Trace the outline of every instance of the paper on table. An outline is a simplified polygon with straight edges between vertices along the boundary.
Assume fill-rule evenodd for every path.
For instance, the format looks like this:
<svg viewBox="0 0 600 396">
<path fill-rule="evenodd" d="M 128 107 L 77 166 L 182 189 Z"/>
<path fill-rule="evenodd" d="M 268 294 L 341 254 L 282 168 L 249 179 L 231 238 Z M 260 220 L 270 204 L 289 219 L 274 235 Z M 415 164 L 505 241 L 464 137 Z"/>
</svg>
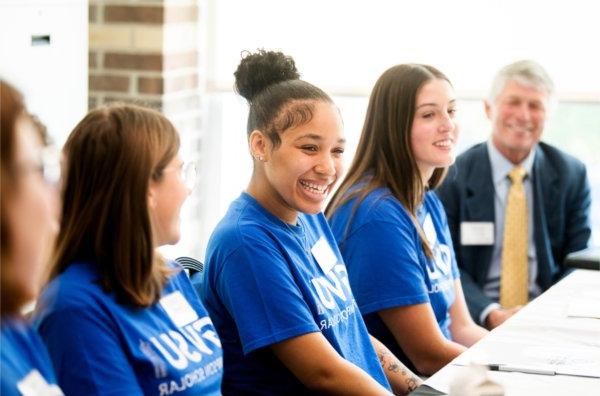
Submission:
<svg viewBox="0 0 600 396">
<path fill-rule="evenodd" d="M 576 317 L 591 318 L 600 319 L 600 305 L 599 301 L 589 300 L 585 300 L 578 299 L 574 300 L 571 300 L 568 305 L 567 314 L 568 317 Z"/>
<path fill-rule="evenodd" d="M 488 373 L 489 378 L 502 385 L 505 389 L 505 394 L 512 396 L 531 396 L 532 394 L 547 395 L 562 395 L 597 396 L 597 379 L 590 378 L 563 376 L 549 376 L 514 373 L 498 372 L 492 371 Z M 450 365 L 427 379 L 424 384 L 443 392 L 449 393 L 450 389 L 450 385 L 455 378 L 468 369 L 467 367 Z"/>
<path fill-rule="evenodd" d="M 515 325 L 505 329 L 498 329 L 494 335 L 494 342 L 489 344 L 497 344 L 504 348 L 509 348 L 509 351 L 527 346 L 554 346 L 568 348 L 585 348 L 589 347 L 600 348 L 600 321 L 595 319 L 583 318 L 570 318 L 559 323 L 546 321 L 546 323 L 540 322 Z M 490 349 L 490 345 L 483 345 L 486 349 Z"/>
<path fill-rule="evenodd" d="M 550 370 L 559 374 L 600 378 L 600 348 L 576 348 L 572 347 L 566 348 L 543 346 L 535 346 L 519 348 L 518 344 L 513 346 L 497 344 L 492 348 L 473 348 L 455 359 L 451 364 L 463 366 L 473 363 L 489 365 L 493 364 L 530 367 L 535 367 L 541 370 Z"/>
<path fill-rule="evenodd" d="M 572 375 L 577 375 L 600 378 L 600 349 L 596 348 L 579 348 L 575 349 L 571 348 L 567 349 L 563 348 L 535 346 L 527 348 L 523 351 L 523 356 L 527 361 L 538 365 L 543 368 L 552 368 L 557 374 Z"/>
</svg>

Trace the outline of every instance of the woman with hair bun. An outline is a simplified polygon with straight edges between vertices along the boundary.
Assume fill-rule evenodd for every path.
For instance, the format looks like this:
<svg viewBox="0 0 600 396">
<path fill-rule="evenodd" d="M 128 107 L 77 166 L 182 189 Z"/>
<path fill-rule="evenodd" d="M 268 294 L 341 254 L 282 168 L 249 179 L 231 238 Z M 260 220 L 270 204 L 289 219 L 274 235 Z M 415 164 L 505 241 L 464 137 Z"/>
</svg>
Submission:
<svg viewBox="0 0 600 396">
<path fill-rule="evenodd" d="M 114 105 L 91 110 L 71 133 L 63 149 L 65 159 L 62 219 L 50 276 L 51 281 L 42 293 L 35 316 L 36 324 L 48 348 L 61 386 L 67 395 L 219 395 L 222 375 L 222 349 L 212 323 L 182 268 L 162 258 L 154 248 L 175 243 L 180 239 L 179 215 L 182 204 L 188 196 L 195 175 L 179 156 L 180 137 L 171 122 L 158 112 L 133 105 Z"/>
<path fill-rule="evenodd" d="M 1 210 L 0 291 L 1 295 L 0 344 L 0 395 L 7 396 L 27 394 L 63 395 L 57 385 L 52 365 L 41 339 L 26 321 L 21 312 L 25 305 L 35 300 L 41 285 L 41 279 L 45 269 L 47 247 L 51 244 L 56 232 L 56 220 L 54 210 L 55 193 L 45 177 L 48 165 L 43 162 L 41 134 L 32 116 L 27 112 L 21 94 L 5 81 L 0 80 L 0 116 Z"/>
<path fill-rule="evenodd" d="M 321 212 L 326 198 L 341 175 L 345 141 L 339 111 L 329 96 L 320 89 L 300 79 L 292 58 L 280 53 L 261 50 L 243 58 L 235 73 L 237 91 L 248 100 L 250 107 L 247 126 L 248 142 L 254 165 L 253 174 L 246 190 L 231 205 L 211 236 L 207 250 L 205 276 L 200 292 L 223 342 L 225 369 L 222 391 L 224 395 L 293 395 L 321 393 L 345 395 L 389 395 L 390 389 L 399 394 L 406 393 L 421 382 L 381 344 L 369 336 L 350 290 L 345 266 L 327 223 Z"/>
</svg>

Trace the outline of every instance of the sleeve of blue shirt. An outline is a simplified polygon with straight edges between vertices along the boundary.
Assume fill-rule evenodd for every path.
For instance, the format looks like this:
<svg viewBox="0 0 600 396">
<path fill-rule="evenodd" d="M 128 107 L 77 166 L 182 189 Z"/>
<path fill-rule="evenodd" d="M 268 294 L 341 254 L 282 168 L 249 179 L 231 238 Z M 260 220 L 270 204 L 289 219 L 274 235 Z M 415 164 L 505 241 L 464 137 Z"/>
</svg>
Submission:
<svg viewBox="0 0 600 396">
<path fill-rule="evenodd" d="M 397 216 L 392 216 L 389 221 L 378 217 L 369 220 L 351 233 L 343 245 L 344 256 L 348 269 L 352 289 L 360 309 L 363 315 L 394 307 L 411 305 L 429 302 L 426 286 L 424 282 L 424 272 L 419 260 L 421 246 L 416 244 L 416 229 L 410 220 Z"/>
<path fill-rule="evenodd" d="M 58 383 L 66 395 L 143 395 L 142 391 L 137 382 L 136 377 L 121 347 L 117 329 L 113 328 L 107 313 L 94 309 L 79 309 L 74 307 L 53 312 L 42 321 L 38 329 L 49 351 L 58 379 Z"/>
<path fill-rule="evenodd" d="M 258 237 L 249 239 L 229 256 L 223 264 L 222 270 L 216 277 L 217 288 L 221 299 L 235 322 L 245 354 L 257 349 L 297 336 L 311 332 L 317 332 L 318 328 L 299 288 L 295 282 L 290 267 L 295 264 L 279 250 L 274 241 L 269 241 L 267 236 L 262 238 Z"/>
</svg>

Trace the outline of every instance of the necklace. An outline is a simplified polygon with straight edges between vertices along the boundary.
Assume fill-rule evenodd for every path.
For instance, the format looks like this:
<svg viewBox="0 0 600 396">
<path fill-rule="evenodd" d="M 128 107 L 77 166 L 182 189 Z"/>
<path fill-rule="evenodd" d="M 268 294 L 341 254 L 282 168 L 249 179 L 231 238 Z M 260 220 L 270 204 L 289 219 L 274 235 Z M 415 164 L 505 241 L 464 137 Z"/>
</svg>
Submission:
<svg viewBox="0 0 600 396">
<path fill-rule="evenodd" d="M 302 221 L 301 217 L 298 217 L 297 225 L 293 226 L 287 223 L 288 222 L 283 222 L 287 229 L 293 236 L 303 249 L 306 254 L 310 256 L 311 250 L 306 232 L 306 228 L 303 221 Z"/>
</svg>

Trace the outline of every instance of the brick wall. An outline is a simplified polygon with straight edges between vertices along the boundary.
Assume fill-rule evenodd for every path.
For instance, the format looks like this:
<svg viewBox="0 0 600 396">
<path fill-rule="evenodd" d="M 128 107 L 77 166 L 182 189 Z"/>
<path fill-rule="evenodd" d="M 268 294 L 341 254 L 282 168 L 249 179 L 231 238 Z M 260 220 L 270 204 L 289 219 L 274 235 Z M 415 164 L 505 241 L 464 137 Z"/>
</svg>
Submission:
<svg viewBox="0 0 600 396">
<path fill-rule="evenodd" d="M 182 146 L 185 156 L 201 162 L 200 154 L 202 127 L 201 97 L 204 91 L 200 65 L 200 0 L 89 0 L 89 108 L 116 101 L 135 103 L 162 111 L 174 124 L 182 137 Z M 184 221 L 187 229 L 199 228 L 201 196 L 196 192 L 189 200 L 187 217 Z M 190 255 L 199 256 L 189 235 L 182 235 L 183 242 L 190 246 L 186 248 Z"/>
<path fill-rule="evenodd" d="M 116 100 L 123 100 L 146 104 L 160 110 L 171 101 L 198 94 L 198 29 L 199 13 L 197 1 L 90 0 L 89 11 L 90 26 L 89 31 L 90 46 L 89 65 L 90 107 Z"/>
</svg>

